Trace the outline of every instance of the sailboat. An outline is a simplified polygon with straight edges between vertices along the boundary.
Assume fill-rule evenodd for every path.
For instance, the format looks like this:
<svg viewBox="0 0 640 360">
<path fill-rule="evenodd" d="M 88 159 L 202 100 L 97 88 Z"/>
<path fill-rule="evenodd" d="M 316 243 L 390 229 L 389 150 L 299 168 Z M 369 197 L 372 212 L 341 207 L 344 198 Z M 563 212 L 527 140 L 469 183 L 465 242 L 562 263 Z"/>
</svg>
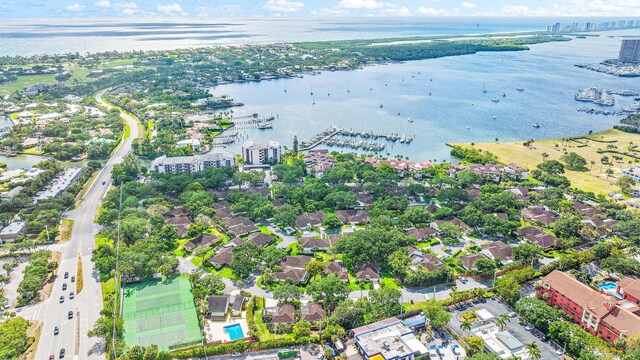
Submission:
<svg viewBox="0 0 640 360">
<path fill-rule="evenodd" d="M 312 105 L 315 105 L 316 104 L 315 97 L 314 98 Z"/>
<path fill-rule="evenodd" d="M 313 88 L 312 86 L 311 89 L 310 95 L 313 96 L 314 95 Z"/>
<path fill-rule="evenodd" d="M 285 85 L 284 92 L 287 93 L 286 80 L 285 81 Z"/>
<path fill-rule="evenodd" d="M 499 98 L 495 98 L 490 100 L 495 103 L 499 103 L 500 102 Z"/>
<path fill-rule="evenodd" d="M 408 118 L 408 122 L 413 123 L 413 120 L 410 118 Z"/>
<path fill-rule="evenodd" d="M 502 97 L 506 97 L 506 93 L 503 92 L 501 95 Z"/>
<path fill-rule="evenodd" d="M 486 84 L 483 84 L 483 88 L 482 93 L 487 93 L 486 86 Z"/>
<path fill-rule="evenodd" d="M 524 91 L 524 88 L 520 87 L 517 87 L 516 90 L 521 92 Z"/>
</svg>

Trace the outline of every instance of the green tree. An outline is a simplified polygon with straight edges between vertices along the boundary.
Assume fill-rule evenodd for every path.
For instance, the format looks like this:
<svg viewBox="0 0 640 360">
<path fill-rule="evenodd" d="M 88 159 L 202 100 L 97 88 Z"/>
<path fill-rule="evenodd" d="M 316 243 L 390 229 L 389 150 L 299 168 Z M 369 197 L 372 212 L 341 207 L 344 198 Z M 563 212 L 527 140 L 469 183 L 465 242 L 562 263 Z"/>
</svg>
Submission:
<svg viewBox="0 0 640 360">
<path fill-rule="evenodd" d="M 19 359 L 24 355 L 34 339 L 27 335 L 27 330 L 30 326 L 30 322 L 20 317 L 12 317 L 0 323 L 0 359 Z"/>
<path fill-rule="evenodd" d="M 538 169 L 539 169 L 545 172 L 556 175 L 565 173 L 564 165 L 559 161 L 555 160 L 549 160 L 536 165 Z"/>
<path fill-rule="evenodd" d="M 296 285 L 288 283 L 284 283 L 273 291 L 274 298 L 285 302 L 291 300 L 298 300 L 302 297 L 303 293 Z"/>
<path fill-rule="evenodd" d="M 323 220 L 322 224 L 324 228 L 331 229 L 340 228 L 343 224 L 341 220 L 334 214 L 330 214 Z"/>
<path fill-rule="evenodd" d="M 470 331 L 472 328 L 472 322 L 469 320 L 465 319 L 461 322 L 460 327 L 460 328 L 463 332 L 466 331 Z"/>
<path fill-rule="evenodd" d="M 626 195 L 630 194 L 630 192 L 635 183 L 631 177 L 627 175 L 622 175 L 624 176 L 620 176 L 616 183 L 618 187 L 620 187 L 622 193 L 626 194 Z"/>
<path fill-rule="evenodd" d="M 348 283 L 339 279 L 334 274 L 320 278 L 314 281 L 308 286 L 307 291 L 313 298 L 316 301 L 324 301 L 327 303 L 335 303 L 346 299 L 351 291 Z"/>
<path fill-rule="evenodd" d="M 435 327 L 442 327 L 448 324 L 451 317 L 451 313 L 447 311 L 446 307 L 439 301 L 434 299 L 429 299 L 422 305 L 422 310 L 427 319 L 431 320 L 431 325 Z"/>
<path fill-rule="evenodd" d="M 539 348 L 536 342 L 534 341 L 530 343 L 525 345 L 525 350 L 531 359 L 536 360 L 538 360 L 542 358 L 542 356 Z"/>
<path fill-rule="evenodd" d="M 483 258 L 478 260 L 473 263 L 473 269 L 474 267 L 478 274 L 486 274 L 493 273 L 496 269 L 497 268 L 496 264 L 493 260 L 486 258 L 487 259 Z"/>
<path fill-rule="evenodd" d="M 504 330 L 505 325 L 509 322 L 510 322 L 510 318 L 508 313 L 504 313 L 497 317 L 495 321 L 497 326 L 502 330 Z"/>
<path fill-rule="evenodd" d="M 314 279 L 319 275 L 320 275 L 324 274 L 326 267 L 324 263 L 323 262 L 316 259 L 313 259 L 305 265 L 305 268 L 307 272 L 309 279 Z"/>
<path fill-rule="evenodd" d="M 298 338 L 304 337 L 309 335 L 311 331 L 311 327 L 310 322 L 304 319 L 302 319 L 300 320 L 294 324 L 293 329 L 293 334 Z"/>
<path fill-rule="evenodd" d="M 385 287 L 378 290 L 374 290 L 370 291 L 369 295 L 371 306 L 371 312 L 374 319 L 379 320 L 384 319 L 399 314 L 401 310 L 401 306 L 400 302 L 401 294 L 399 290 L 388 287 Z"/>
<path fill-rule="evenodd" d="M 585 171 L 586 169 L 587 162 L 585 158 L 579 155 L 574 152 L 570 152 L 565 155 L 561 157 L 561 160 L 565 162 L 568 166 L 569 169 L 577 171 Z"/>
<path fill-rule="evenodd" d="M 520 296 L 519 291 L 521 287 L 519 283 L 510 276 L 506 275 L 497 279 L 494 283 L 494 289 L 503 299 L 506 303 L 512 306 L 519 300 Z"/>
</svg>

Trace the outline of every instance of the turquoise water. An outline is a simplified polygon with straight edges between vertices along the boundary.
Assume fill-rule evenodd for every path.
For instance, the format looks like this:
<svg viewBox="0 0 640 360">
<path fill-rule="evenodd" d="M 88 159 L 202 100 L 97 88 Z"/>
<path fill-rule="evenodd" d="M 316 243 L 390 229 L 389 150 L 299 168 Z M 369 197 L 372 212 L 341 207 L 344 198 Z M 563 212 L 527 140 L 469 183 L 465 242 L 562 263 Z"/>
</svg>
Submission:
<svg viewBox="0 0 640 360">
<path fill-rule="evenodd" d="M 234 325 L 229 325 L 224 327 L 224 332 L 228 334 L 230 338 L 231 342 L 232 341 L 238 340 L 244 338 L 244 335 L 241 326 L 238 324 L 232 324 Z"/>
<path fill-rule="evenodd" d="M 604 282 L 598 286 L 599 289 L 608 293 L 614 296 L 619 299 L 622 299 L 622 295 L 620 293 L 616 292 L 617 286 L 617 284 L 610 282 Z"/>
</svg>

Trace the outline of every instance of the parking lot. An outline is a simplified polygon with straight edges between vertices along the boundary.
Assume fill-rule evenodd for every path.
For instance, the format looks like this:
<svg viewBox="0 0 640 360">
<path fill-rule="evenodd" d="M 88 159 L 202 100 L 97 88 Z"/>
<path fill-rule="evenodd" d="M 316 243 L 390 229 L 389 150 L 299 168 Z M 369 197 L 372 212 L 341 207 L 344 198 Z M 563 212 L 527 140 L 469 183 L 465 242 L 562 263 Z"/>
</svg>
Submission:
<svg viewBox="0 0 640 360">
<path fill-rule="evenodd" d="M 536 342 L 540 350 L 543 359 L 558 359 L 560 358 L 556 351 L 557 349 L 548 341 L 542 341 L 534 335 L 543 335 L 535 329 L 530 330 L 526 330 L 523 324 L 520 324 L 517 316 L 511 318 L 511 321 L 506 324 L 506 328 L 520 341 L 525 344 Z M 461 312 L 467 311 L 471 309 L 476 309 L 483 308 L 487 310 L 497 317 L 504 313 L 508 313 L 512 311 L 497 300 L 488 299 L 485 303 L 477 303 L 463 310 L 453 310 L 453 315 L 449 324 L 451 328 L 459 334 L 463 333 L 460 327 L 461 322 L 457 319 L 457 315 Z"/>
</svg>

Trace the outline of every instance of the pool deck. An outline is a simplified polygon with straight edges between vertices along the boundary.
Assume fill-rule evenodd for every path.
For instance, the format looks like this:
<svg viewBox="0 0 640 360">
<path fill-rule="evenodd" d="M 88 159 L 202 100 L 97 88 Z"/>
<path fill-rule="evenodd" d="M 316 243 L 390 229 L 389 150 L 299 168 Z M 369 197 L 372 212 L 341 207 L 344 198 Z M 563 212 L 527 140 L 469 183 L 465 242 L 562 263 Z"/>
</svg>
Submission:
<svg viewBox="0 0 640 360">
<path fill-rule="evenodd" d="M 227 317 L 225 322 L 207 320 L 205 324 L 205 332 L 208 342 L 215 341 L 230 342 L 231 340 L 228 333 L 225 332 L 224 327 L 235 324 L 239 324 L 245 337 L 246 337 L 249 332 L 248 326 L 246 320 L 246 313 L 242 311 L 241 317 Z"/>
</svg>

